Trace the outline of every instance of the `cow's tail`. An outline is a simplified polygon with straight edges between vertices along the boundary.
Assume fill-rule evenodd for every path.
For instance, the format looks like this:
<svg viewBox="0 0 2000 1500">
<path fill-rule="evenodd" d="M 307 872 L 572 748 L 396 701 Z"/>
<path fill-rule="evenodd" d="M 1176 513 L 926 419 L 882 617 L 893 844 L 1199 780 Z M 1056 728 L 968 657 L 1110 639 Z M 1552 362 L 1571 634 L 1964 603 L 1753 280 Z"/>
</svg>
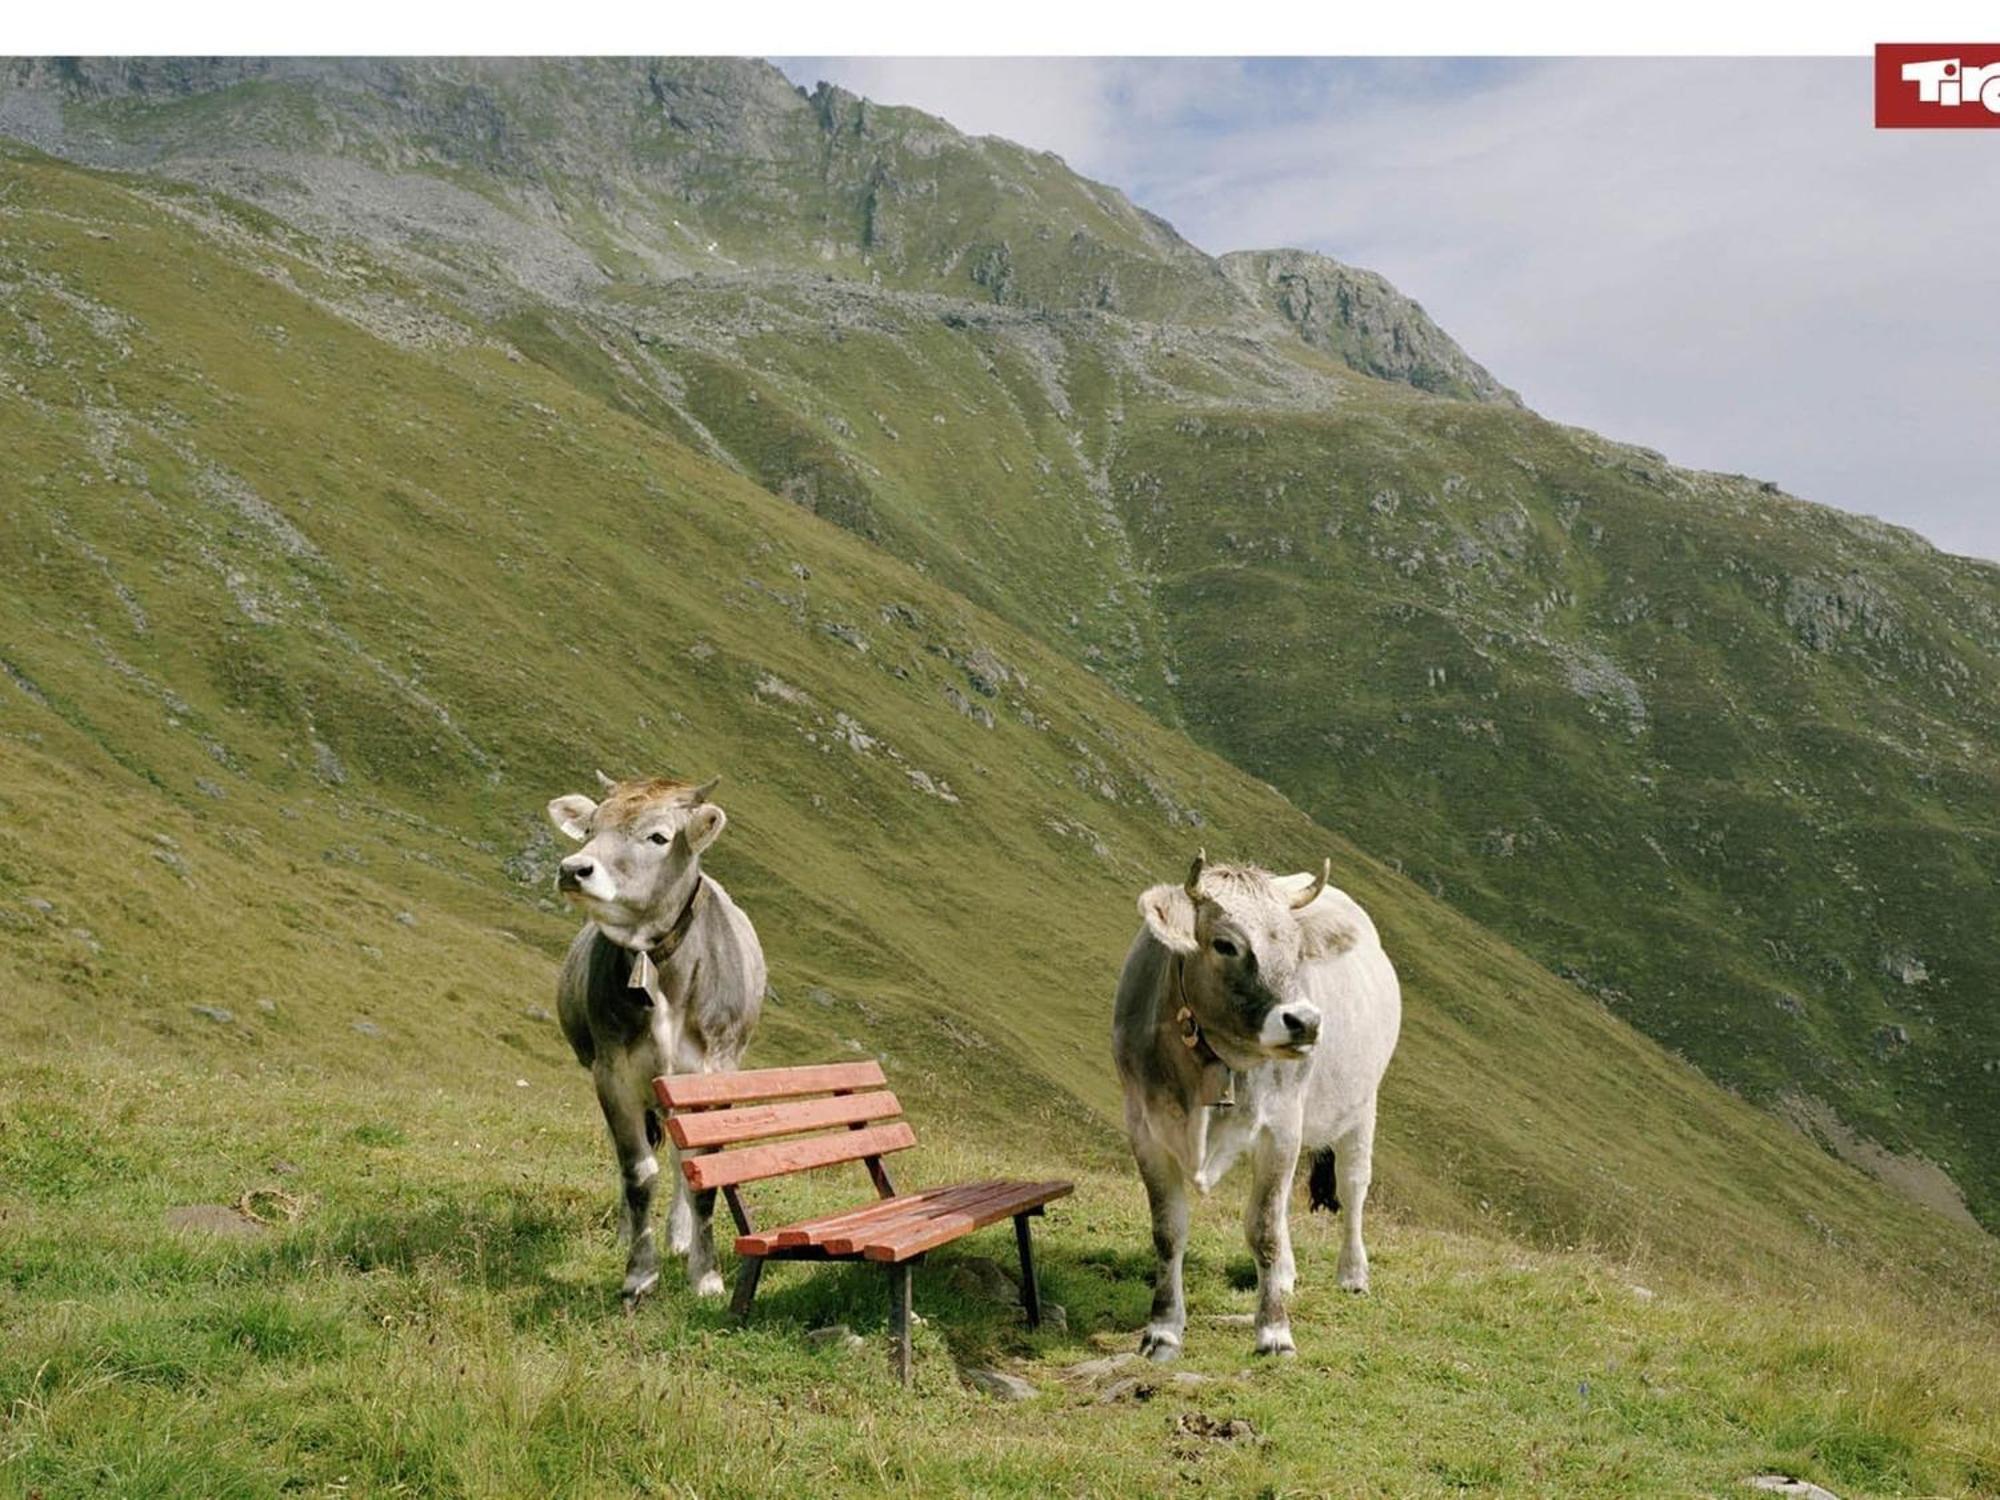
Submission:
<svg viewBox="0 0 2000 1500">
<path fill-rule="evenodd" d="M 1312 1151 L 1308 1179 L 1309 1211 L 1338 1212 L 1340 1205 L 1337 1190 L 1334 1149 L 1327 1147 Z"/>
</svg>

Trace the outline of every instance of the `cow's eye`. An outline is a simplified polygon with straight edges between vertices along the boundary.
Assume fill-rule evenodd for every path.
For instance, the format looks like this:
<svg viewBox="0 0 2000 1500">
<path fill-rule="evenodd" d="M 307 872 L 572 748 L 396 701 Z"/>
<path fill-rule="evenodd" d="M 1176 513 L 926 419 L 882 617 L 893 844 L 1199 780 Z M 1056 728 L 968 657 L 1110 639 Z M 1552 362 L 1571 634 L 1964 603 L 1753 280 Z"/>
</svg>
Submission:
<svg viewBox="0 0 2000 1500">
<path fill-rule="evenodd" d="M 1211 946 L 1214 952 L 1224 958 L 1232 959 L 1238 956 L 1239 950 L 1236 944 L 1227 938 L 1218 937 L 1212 940 Z"/>
<path fill-rule="evenodd" d="M 652 844 L 664 846 L 670 842 L 670 835 L 663 831 L 655 831 L 649 835 L 649 840 Z"/>
</svg>

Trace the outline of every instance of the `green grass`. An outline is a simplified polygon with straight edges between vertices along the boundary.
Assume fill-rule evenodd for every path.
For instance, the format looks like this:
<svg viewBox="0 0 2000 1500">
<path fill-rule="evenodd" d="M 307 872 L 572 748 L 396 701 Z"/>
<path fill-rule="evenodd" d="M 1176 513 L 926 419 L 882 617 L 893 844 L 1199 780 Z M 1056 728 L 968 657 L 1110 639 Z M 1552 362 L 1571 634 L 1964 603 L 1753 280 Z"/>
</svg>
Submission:
<svg viewBox="0 0 2000 1500">
<path fill-rule="evenodd" d="M 1902 1203 L 1079 667 L 1072 654 L 665 434 L 595 361 L 482 344 L 401 348 L 352 321 L 354 289 L 423 298 L 392 269 L 120 180 L 17 153 L 0 160 L 0 524 L 0 1296 L 0 1473 L 21 1492 L 252 1493 L 290 1489 L 755 1493 L 776 1475 L 833 1490 L 1150 1491 L 1201 1478 L 1224 1491 L 1721 1490 L 1757 1466 L 1799 1466 L 1847 1493 L 1991 1489 L 1995 1244 Z M 766 1314 L 740 1333 L 672 1290 L 631 1325 L 615 1316 L 608 1158 L 586 1084 L 545 1013 L 571 923 L 547 891 L 554 848 L 539 808 L 598 767 L 725 774 L 731 826 L 710 861 L 760 925 L 776 988 L 753 1059 L 881 1055 L 928 1143 L 908 1177 L 1062 1169 L 1081 1183 L 1047 1226 L 1049 1294 L 1071 1310 L 1071 1334 L 1029 1338 L 952 1290 L 947 1256 L 925 1274 L 920 1391 L 896 1391 L 875 1357 L 810 1352 L 801 1330 L 832 1318 L 878 1337 L 881 1291 L 864 1278 L 776 1272 Z M 1324 1225 L 1302 1226 L 1301 1360 L 1244 1375 L 1244 1330 L 1200 1323 L 1190 1364 L 1216 1383 L 1100 1409 L 1050 1370 L 1133 1339 L 1147 1299 L 1146 1234 L 1118 1135 L 1106 1027 L 1138 889 L 1181 868 L 1195 843 L 1300 869 L 1331 852 L 1339 881 L 1374 911 L 1406 982 L 1407 1030 L 1384 1100 L 1374 1300 L 1332 1295 Z M 271 1185 L 302 1200 L 299 1221 L 256 1243 L 186 1240 L 163 1215 Z M 1200 1223 L 1194 1305 L 1203 1319 L 1244 1306 L 1231 1191 Z M 1025 1408 L 996 1408 L 958 1388 L 956 1359 L 1016 1359 L 1046 1390 Z M 1252 1445 L 1176 1433 L 1187 1409 L 1256 1427 Z"/>
<path fill-rule="evenodd" d="M 1126 1366 L 1141 1386 L 1108 1404 L 1067 1366 L 1132 1346 L 1151 1294 L 1142 1200 L 1131 1172 L 1091 1166 L 1038 1230 L 1045 1295 L 1066 1309 L 1069 1330 L 1032 1335 L 953 1272 L 967 1255 L 1011 1261 L 1009 1237 L 990 1230 L 930 1259 L 917 1275 L 917 1382 L 905 1393 L 888 1371 L 883 1278 L 871 1267 L 775 1267 L 747 1327 L 692 1299 L 676 1277 L 632 1319 L 618 1313 L 608 1170 L 587 1088 L 561 1074 L 527 1088 L 387 1090 L 361 1077 L 157 1067 L 93 1052 L 62 1067 L 7 1071 L 7 1143 L 73 1159 L 72 1109 L 109 1130 L 117 1149 L 74 1164 L 75 1196 L 10 1176 L 1 1202 L 10 1250 L 0 1288 L 0 1484 L 52 1497 L 71 1494 L 504 1493 L 1110 1493 L 1727 1493 L 1749 1473 L 1783 1468 L 1851 1495 L 1989 1493 L 2000 1480 L 2000 1433 L 1991 1416 L 2000 1340 L 1920 1298 L 1889 1296 L 1828 1249 L 1816 1290 L 1729 1291 L 1661 1264 L 1437 1230 L 1394 1210 L 1373 1220 L 1375 1293 L 1358 1299 L 1332 1289 L 1335 1226 L 1300 1213 L 1296 1362 L 1253 1361 L 1247 1329 L 1215 1320 L 1248 1312 L 1250 1272 L 1231 1191 L 1200 1208 L 1191 1254 L 1189 1354 L 1172 1369 Z M 161 1227 L 169 1205 L 231 1199 L 270 1184 L 304 1201 L 299 1221 L 246 1244 L 179 1235 Z M 976 1143 L 918 1120 L 926 1145 L 892 1164 L 913 1185 L 1048 1161 L 1019 1138 Z M 866 1195 L 859 1171 L 751 1189 L 752 1207 L 772 1217 Z M 1000 1364 L 1038 1386 L 1029 1403 L 1002 1405 L 960 1386 L 959 1364 Z M 820 1349 L 802 1335 L 839 1321 L 863 1336 L 863 1349 Z M 1249 1439 L 1189 1433 L 1204 1420 L 1249 1422 Z M 399 1119 L 398 1139 L 362 1138 L 370 1119 Z"/>
</svg>

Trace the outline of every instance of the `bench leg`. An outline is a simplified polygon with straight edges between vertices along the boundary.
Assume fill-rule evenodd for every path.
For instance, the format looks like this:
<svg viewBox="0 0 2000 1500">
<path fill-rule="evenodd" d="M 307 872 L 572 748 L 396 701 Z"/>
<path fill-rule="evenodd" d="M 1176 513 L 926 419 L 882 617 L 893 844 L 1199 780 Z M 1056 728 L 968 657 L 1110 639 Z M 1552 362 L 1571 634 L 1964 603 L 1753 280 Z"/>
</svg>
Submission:
<svg viewBox="0 0 2000 1500">
<path fill-rule="evenodd" d="M 1028 1327 L 1036 1330 L 1041 1325 L 1041 1305 L 1038 1284 L 1032 1254 L 1029 1213 L 1014 1215 L 1014 1223 L 1022 1277 L 1022 1299 Z"/>
<path fill-rule="evenodd" d="M 731 1314 L 740 1321 L 747 1319 L 765 1264 L 764 1258 L 760 1256 L 750 1256 L 742 1259 L 739 1266 L 736 1285 L 731 1304 Z"/>
<path fill-rule="evenodd" d="M 907 1387 L 912 1380 L 911 1308 L 912 1296 L 913 1262 L 905 1261 L 888 1267 L 890 1282 L 890 1329 L 893 1343 L 892 1356 L 900 1382 Z"/>
</svg>

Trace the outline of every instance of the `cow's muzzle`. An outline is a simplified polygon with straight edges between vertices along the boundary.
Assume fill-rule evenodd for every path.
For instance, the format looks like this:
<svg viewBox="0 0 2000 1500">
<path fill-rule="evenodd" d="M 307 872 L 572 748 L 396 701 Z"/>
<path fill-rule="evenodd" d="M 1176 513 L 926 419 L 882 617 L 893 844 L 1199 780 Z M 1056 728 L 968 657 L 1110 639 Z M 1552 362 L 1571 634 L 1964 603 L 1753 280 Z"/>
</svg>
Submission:
<svg viewBox="0 0 2000 1500">
<path fill-rule="evenodd" d="M 583 885 L 595 872 L 594 860 L 573 856 L 562 861 L 559 867 L 557 882 L 558 891 L 568 894 L 582 894 Z"/>
<path fill-rule="evenodd" d="M 1268 1042 L 1280 1050 L 1295 1056 L 1305 1056 L 1318 1041 L 1321 1033 L 1322 1019 L 1318 1008 L 1309 1004 L 1285 1006 L 1276 1013 L 1266 1028 Z"/>
</svg>

